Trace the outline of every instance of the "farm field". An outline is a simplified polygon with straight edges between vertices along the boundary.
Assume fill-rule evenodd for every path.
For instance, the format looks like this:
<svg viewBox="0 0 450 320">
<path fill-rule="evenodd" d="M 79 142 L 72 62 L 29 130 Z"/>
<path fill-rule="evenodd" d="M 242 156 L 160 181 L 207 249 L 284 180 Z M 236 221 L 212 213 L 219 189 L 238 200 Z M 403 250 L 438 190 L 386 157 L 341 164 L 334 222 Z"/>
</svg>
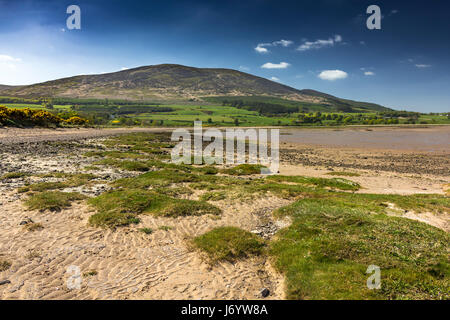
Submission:
<svg viewBox="0 0 450 320">
<path fill-rule="evenodd" d="M 116 105 L 112 103 L 107 105 L 95 104 L 77 104 L 73 105 L 67 104 L 54 104 L 50 109 L 38 104 L 16 103 L 2 103 L 9 108 L 25 109 L 25 108 L 46 110 L 64 117 L 79 116 L 89 119 L 93 125 L 112 126 L 160 126 L 165 127 L 192 126 L 194 121 L 202 121 L 204 126 L 313 126 L 372 125 L 423 124 L 450 124 L 450 120 L 447 114 L 414 114 L 410 113 L 408 117 L 397 116 L 393 117 L 376 112 L 355 113 L 341 112 L 298 112 L 275 114 L 270 114 L 249 110 L 243 107 L 237 107 L 226 105 L 165 104 L 137 105 Z M 150 112 L 145 112 L 147 107 Z"/>
</svg>

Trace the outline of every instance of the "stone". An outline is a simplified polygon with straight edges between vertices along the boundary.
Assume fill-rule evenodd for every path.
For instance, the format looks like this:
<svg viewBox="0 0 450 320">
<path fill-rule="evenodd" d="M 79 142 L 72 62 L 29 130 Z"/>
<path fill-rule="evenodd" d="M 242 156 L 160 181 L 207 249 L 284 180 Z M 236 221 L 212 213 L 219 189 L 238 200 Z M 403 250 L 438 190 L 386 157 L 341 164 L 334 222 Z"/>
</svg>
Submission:
<svg viewBox="0 0 450 320">
<path fill-rule="evenodd" d="M 9 280 L 5 279 L 7 280 L 2 280 L 0 281 L 0 285 L 8 284 L 11 283 L 10 280 Z"/>
<path fill-rule="evenodd" d="M 264 298 L 267 297 L 270 293 L 269 289 L 265 288 L 264 288 L 260 291 L 260 295 Z"/>
</svg>

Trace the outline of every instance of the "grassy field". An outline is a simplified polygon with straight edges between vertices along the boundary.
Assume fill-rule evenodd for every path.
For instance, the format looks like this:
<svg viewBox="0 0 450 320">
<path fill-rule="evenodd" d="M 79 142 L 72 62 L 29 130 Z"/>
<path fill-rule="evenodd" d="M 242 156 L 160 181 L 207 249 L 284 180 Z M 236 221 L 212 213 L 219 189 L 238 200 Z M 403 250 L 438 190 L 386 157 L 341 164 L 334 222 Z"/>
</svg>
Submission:
<svg viewBox="0 0 450 320">
<path fill-rule="evenodd" d="M 131 103 L 127 105 L 125 101 L 81 100 L 74 100 L 72 105 L 69 100 L 61 100 L 59 104 L 55 104 L 50 108 L 45 108 L 42 104 L 8 103 L 1 104 L 10 108 L 25 109 L 23 108 L 42 109 L 54 113 L 65 119 L 78 115 L 89 120 L 91 125 L 112 126 L 162 126 L 166 127 L 183 126 L 192 126 L 194 121 L 199 120 L 206 126 L 317 126 L 407 124 L 450 124 L 450 117 L 446 114 L 438 114 L 400 113 L 393 115 L 388 112 L 382 113 L 362 108 L 354 107 L 352 112 L 326 111 L 334 108 L 330 106 L 298 102 L 269 97 L 246 97 L 243 105 L 237 105 L 237 101 L 221 102 L 227 97 L 215 97 L 213 98 L 204 98 L 208 101 L 196 104 L 192 102 L 181 104 Z M 284 112 L 279 109 L 288 108 L 289 113 Z M 249 102 L 250 106 L 244 105 Z"/>
</svg>

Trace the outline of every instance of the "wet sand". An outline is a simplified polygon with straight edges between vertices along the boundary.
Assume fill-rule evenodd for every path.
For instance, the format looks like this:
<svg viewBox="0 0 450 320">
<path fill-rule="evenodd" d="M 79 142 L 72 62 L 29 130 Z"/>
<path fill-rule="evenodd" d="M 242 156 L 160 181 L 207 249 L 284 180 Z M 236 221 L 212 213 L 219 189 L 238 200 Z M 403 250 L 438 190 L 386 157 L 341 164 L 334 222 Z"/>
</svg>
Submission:
<svg viewBox="0 0 450 320">
<path fill-rule="evenodd" d="M 280 130 L 280 141 L 283 142 L 305 145 L 340 148 L 347 148 L 412 151 L 427 152 L 441 152 L 450 153 L 450 126 L 432 126 L 428 127 L 419 127 L 415 128 L 407 127 L 350 127 L 335 129 L 322 128 L 318 129 L 284 129 Z"/>
</svg>

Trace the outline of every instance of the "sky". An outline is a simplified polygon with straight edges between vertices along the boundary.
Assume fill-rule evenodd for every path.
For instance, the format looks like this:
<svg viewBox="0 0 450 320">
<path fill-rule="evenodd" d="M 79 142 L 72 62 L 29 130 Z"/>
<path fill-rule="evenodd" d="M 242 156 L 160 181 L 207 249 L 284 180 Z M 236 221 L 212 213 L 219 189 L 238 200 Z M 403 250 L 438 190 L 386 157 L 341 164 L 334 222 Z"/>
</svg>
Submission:
<svg viewBox="0 0 450 320">
<path fill-rule="evenodd" d="M 118 71 L 127 68 L 166 63 L 174 63 L 197 67 L 230 68 L 260 76 L 299 89 L 313 89 L 344 98 L 377 103 L 397 109 L 425 112 L 450 112 L 450 5 L 449 1 L 433 0 L 426 1 L 306 0 L 287 1 L 279 0 L 215 0 L 195 1 L 173 0 L 126 1 L 110 0 L 67 1 L 63 0 L 0 0 L 0 84 L 13 85 L 29 84 L 82 74 L 93 74 Z M 366 20 L 372 15 L 365 12 L 369 5 L 378 5 L 381 11 L 381 29 L 368 30 Z M 66 21 L 70 15 L 66 11 L 69 5 L 78 5 L 81 10 L 81 29 L 68 29 Z"/>
</svg>

